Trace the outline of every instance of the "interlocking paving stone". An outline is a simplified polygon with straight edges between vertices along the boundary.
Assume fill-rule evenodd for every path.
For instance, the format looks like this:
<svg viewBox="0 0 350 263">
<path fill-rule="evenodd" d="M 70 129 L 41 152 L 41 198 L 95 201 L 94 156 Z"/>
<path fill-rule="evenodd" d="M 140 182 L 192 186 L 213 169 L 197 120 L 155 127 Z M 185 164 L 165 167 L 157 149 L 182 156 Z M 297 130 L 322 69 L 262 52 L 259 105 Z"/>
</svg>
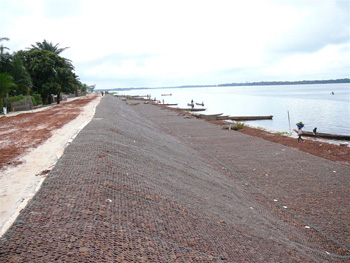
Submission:
<svg viewBox="0 0 350 263">
<path fill-rule="evenodd" d="M 303 153 L 297 150 L 232 131 L 224 130 L 219 126 L 149 104 L 132 105 L 112 96 L 105 96 L 98 107 L 94 118 L 78 135 L 50 173 L 41 188 L 0 241 L 0 262 L 349 262 L 350 196 L 350 168 L 345 166 Z"/>
</svg>

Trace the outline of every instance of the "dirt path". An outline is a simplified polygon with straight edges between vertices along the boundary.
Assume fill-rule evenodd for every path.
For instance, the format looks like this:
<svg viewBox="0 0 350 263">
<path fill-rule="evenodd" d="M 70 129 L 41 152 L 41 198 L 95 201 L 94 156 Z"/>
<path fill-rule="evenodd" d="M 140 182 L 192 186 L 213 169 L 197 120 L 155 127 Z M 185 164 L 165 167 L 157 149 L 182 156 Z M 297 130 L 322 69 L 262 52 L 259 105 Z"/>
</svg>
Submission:
<svg viewBox="0 0 350 263">
<path fill-rule="evenodd" d="M 0 149 L 1 153 L 0 158 L 0 170 L 6 166 L 17 165 L 21 162 L 18 158 L 22 155 L 41 144 L 52 136 L 52 131 L 59 129 L 67 123 L 76 118 L 80 113 L 83 107 L 95 98 L 95 96 L 90 96 L 57 105 L 53 105 L 46 109 L 40 111 L 20 114 L 14 116 L 0 117 Z"/>
<path fill-rule="evenodd" d="M 28 113 L 16 113 L 0 118 L 0 218 L 0 236 L 3 234 L 16 218 L 19 212 L 33 196 L 40 186 L 47 174 L 52 168 L 63 153 L 65 148 L 82 128 L 90 121 L 93 116 L 95 108 L 101 98 L 94 95 L 91 95 L 58 105 L 53 105 L 48 108 L 38 110 Z"/>
</svg>

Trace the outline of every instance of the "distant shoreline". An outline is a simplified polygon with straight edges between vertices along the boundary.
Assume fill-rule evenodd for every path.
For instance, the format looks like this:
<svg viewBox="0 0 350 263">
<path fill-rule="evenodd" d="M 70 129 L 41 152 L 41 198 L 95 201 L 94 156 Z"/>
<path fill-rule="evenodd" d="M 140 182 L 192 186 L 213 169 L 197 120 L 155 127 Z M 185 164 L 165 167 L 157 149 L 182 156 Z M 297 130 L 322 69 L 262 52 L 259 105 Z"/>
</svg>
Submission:
<svg viewBox="0 0 350 263">
<path fill-rule="evenodd" d="M 187 85 L 179 86 L 157 87 L 139 87 L 121 88 L 109 89 L 109 91 L 114 91 L 137 90 L 159 89 L 180 88 L 193 88 L 210 87 L 214 87 L 237 86 L 256 86 L 279 85 L 297 85 L 320 84 L 335 84 L 350 83 L 350 78 L 344 78 L 342 79 L 319 80 L 313 80 L 291 81 L 265 81 L 257 82 L 235 83 L 220 84 L 212 85 Z M 94 90 L 97 91 L 103 91 L 105 90 L 99 89 Z"/>
</svg>

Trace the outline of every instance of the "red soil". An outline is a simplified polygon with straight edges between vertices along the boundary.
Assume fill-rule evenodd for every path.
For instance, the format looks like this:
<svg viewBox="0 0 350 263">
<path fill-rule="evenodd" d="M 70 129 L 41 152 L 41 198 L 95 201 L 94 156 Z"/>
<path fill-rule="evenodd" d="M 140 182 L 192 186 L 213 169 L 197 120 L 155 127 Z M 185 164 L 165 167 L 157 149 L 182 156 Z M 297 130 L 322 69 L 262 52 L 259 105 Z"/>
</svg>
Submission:
<svg viewBox="0 0 350 263">
<path fill-rule="evenodd" d="M 50 133 L 54 130 L 58 129 L 77 117 L 80 113 L 83 106 L 84 106 L 92 100 L 96 98 L 96 96 L 87 96 L 68 102 L 64 102 L 61 104 L 49 106 L 51 107 L 42 111 L 23 113 L 18 115 L 2 117 L 0 119 L 0 169 L 1 169 L 9 165 L 16 165 L 20 163 L 18 157 L 41 144 L 53 135 Z"/>
</svg>

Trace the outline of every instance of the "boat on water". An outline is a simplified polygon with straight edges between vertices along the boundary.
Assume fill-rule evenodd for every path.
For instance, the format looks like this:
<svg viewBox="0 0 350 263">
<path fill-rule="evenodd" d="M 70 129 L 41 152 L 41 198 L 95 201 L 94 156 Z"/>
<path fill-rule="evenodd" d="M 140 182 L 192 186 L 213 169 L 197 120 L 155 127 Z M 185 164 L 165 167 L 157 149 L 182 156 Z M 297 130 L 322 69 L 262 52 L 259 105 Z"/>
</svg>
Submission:
<svg viewBox="0 0 350 263">
<path fill-rule="evenodd" d="M 340 135 L 336 134 L 322 133 L 317 132 L 316 135 L 312 132 L 307 131 L 303 131 L 302 135 L 304 136 L 311 137 L 316 137 L 328 139 L 341 140 L 345 140 L 350 141 L 350 135 Z"/>
<path fill-rule="evenodd" d="M 270 115 L 266 116 L 229 116 L 228 119 L 229 119 L 237 121 L 241 121 L 258 120 L 272 120 L 273 116 L 274 115 Z"/>
<path fill-rule="evenodd" d="M 196 103 L 197 106 L 204 106 L 204 105 L 203 101 L 202 103 Z"/>
<path fill-rule="evenodd" d="M 188 103 L 187 106 L 194 107 L 194 104 L 192 103 Z"/>
<path fill-rule="evenodd" d="M 161 94 L 161 96 L 172 96 L 171 92 L 170 94 Z"/>
<path fill-rule="evenodd" d="M 177 103 L 172 103 L 174 104 L 170 103 L 166 103 L 162 105 L 169 106 L 176 106 L 179 104 Z"/>
</svg>

